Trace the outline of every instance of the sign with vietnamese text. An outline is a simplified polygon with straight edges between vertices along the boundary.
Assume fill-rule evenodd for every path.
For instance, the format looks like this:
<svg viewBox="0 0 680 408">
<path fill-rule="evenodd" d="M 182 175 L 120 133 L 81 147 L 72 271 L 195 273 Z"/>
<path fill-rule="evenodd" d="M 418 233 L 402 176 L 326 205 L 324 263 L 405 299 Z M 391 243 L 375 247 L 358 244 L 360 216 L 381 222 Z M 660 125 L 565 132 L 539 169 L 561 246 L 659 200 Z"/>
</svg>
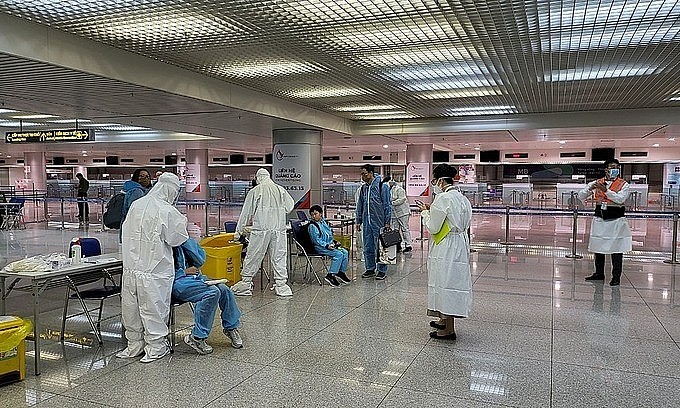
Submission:
<svg viewBox="0 0 680 408">
<path fill-rule="evenodd" d="M 69 130 L 40 130 L 30 131 L 8 132 L 5 133 L 5 143 L 35 143 L 58 142 L 79 142 L 94 141 L 94 130 L 90 129 L 71 129 Z"/>
<path fill-rule="evenodd" d="M 407 196 L 413 197 L 420 196 L 429 196 L 430 164 L 431 163 L 417 163 L 413 162 L 407 164 L 406 179 L 406 188 Z"/>
<path fill-rule="evenodd" d="M 312 171 L 310 158 L 311 154 L 311 146 L 308 144 L 278 144 L 274 146 L 273 157 L 272 178 L 274 182 L 284 187 L 292 197 L 295 202 L 295 208 L 308 209 L 311 205 L 311 173 Z"/>
<path fill-rule="evenodd" d="M 201 173 L 200 169 L 201 165 L 196 163 L 186 163 L 185 167 L 185 171 L 186 193 L 198 193 L 201 191 L 200 178 Z"/>
</svg>

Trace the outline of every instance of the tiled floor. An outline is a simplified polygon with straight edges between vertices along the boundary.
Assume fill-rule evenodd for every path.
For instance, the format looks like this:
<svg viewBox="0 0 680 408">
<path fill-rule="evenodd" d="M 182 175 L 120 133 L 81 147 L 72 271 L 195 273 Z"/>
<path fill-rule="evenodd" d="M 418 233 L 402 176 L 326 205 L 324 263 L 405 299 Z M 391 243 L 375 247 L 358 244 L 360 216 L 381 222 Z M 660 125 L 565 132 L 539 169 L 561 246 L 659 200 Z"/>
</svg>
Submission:
<svg viewBox="0 0 680 408">
<path fill-rule="evenodd" d="M 473 317 L 457 322 L 457 341 L 435 341 L 428 337 L 426 255 L 417 243 L 414 253 L 402 256 L 385 281 L 356 279 L 351 285 L 337 289 L 302 283 L 300 273 L 294 278 L 293 299 L 278 299 L 269 289 L 238 300 L 243 313 L 241 330 L 246 347 L 239 350 L 231 348 L 219 329 L 214 331 L 208 341 L 216 350 L 209 356 L 198 356 L 180 341 L 173 356 L 150 364 L 115 359 L 114 353 L 122 347 L 119 319 L 113 318 L 104 326 L 105 346 L 99 347 L 84 321 L 69 321 L 65 345 L 55 340 L 58 334 L 63 292 L 54 289 L 45 294 L 43 305 L 45 345 L 43 374 L 34 377 L 32 351 L 27 356 L 28 375 L 25 381 L 0 387 L 0 406 L 79 407 L 297 407 L 490 407 L 499 406 L 536 407 L 680 407 L 677 391 L 680 387 L 680 298 L 675 267 L 662 263 L 660 258 L 624 258 L 624 275 L 620 288 L 582 280 L 591 272 L 592 259 L 572 260 L 564 257 L 565 251 L 517 245 L 507 248 L 479 245 L 473 256 L 474 300 Z M 4 262 L 27 255 L 64 250 L 76 231 L 30 229 L 1 234 L 0 253 Z M 8 310 L 23 316 L 31 315 L 27 300 L 17 293 L 9 299 Z M 116 232 L 96 232 L 93 226 L 89 234 L 100 237 L 107 251 L 118 249 Z M 188 306 L 177 309 L 180 326 L 191 322 Z M 107 304 L 107 313 L 115 314 L 120 308 L 114 299 Z M 355 264 L 355 277 L 364 270 Z"/>
</svg>

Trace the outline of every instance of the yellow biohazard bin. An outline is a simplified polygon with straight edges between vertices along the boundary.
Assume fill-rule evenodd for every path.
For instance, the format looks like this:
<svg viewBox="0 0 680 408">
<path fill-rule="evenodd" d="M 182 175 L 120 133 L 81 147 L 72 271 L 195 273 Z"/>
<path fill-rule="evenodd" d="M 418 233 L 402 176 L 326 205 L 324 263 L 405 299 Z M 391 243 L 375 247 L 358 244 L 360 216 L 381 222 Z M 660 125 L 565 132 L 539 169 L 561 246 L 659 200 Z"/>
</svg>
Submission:
<svg viewBox="0 0 680 408">
<path fill-rule="evenodd" d="M 333 239 L 341 243 L 342 247 L 348 250 L 349 251 L 351 247 L 352 243 L 352 235 L 333 235 Z"/>
<path fill-rule="evenodd" d="M 0 316 L 0 385 L 22 380 L 25 378 L 25 337 L 32 332 L 32 325 L 31 321 L 22 319 L 14 316 Z"/>
<path fill-rule="evenodd" d="M 200 243 L 206 253 L 206 260 L 201 269 L 203 274 L 208 277 L 214 279 L 228 279 L 228 286 L 232 285 L 240 280 L 242 244 L 232 242 L 234 235 L 233 233 L 226 233 L 204 238 Z"/>
</svg>

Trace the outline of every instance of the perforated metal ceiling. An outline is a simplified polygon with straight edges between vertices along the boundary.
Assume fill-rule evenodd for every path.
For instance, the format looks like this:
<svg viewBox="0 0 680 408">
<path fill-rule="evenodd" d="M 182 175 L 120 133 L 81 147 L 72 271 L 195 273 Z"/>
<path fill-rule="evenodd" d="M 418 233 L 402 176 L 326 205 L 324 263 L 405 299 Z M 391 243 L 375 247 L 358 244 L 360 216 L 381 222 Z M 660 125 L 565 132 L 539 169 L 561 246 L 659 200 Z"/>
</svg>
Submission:
<svg viewBox="0 0 680 408">
<path fill-rule="evenodd" d="M 533 113 L 677 106 L 680 102 L 680 2 L 672 0 L 545 1 L 475 0 L 451 1 L 429 0 L 315 0 L 265 1 L 238 0 L 206 1 L 152 0 L 138 1 L 100 0 L 3 0 L 0 11 L 248 87 L 351 119 L 419 118 L 512 113 Z"/>
</svg>

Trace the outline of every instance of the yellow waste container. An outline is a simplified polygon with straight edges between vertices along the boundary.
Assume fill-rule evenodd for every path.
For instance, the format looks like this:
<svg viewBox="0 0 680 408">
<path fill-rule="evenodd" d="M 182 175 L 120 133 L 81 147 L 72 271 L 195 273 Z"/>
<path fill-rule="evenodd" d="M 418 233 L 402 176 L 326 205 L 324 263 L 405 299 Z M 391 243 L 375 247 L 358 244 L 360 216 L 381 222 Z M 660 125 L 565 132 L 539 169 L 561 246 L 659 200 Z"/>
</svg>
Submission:
<svg viewBox="0 0 680 408">
<path fill-rule="evenodd" d="M 5 384 L 25 379 L 25 337 L 32 332 L 32 325 L 31 321 L 22 319 L 14 316 L 0 316 L 0 384 Z"/>
<path fill-rule="evenodd" d="M 232 285 L 240 280 L 242 244 L 232 242 L 234 235 L 233 233 L 226 233 L 204 238 L 200 243 L 206 253 L 206 260 L 201 269 L 203 274 L 208 277 L 214 279 L 228 279 L 228 286 Z"/>
</svg>

